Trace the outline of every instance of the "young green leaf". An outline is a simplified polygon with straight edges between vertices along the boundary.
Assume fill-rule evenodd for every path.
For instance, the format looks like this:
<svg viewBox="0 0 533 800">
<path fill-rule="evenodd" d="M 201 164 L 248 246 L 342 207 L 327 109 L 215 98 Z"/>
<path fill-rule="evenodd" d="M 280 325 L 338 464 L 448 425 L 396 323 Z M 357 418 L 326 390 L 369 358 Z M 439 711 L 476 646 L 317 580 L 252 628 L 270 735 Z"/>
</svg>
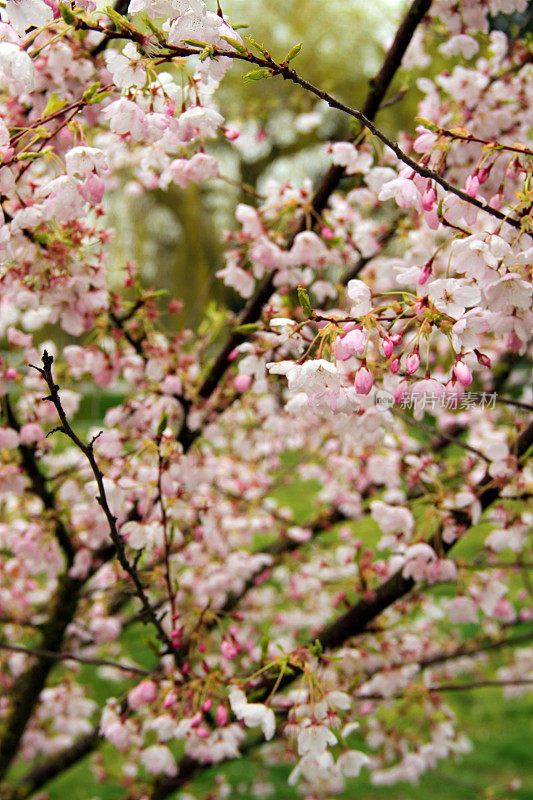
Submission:
<svg viewBox="0 0 533 800">
<path fill-rule="evenodd" d="M 298 56 L 301 50 L 302 46 L 302 42 L 299 43 L 293 47 L 291 49 L 287 55 L 285 60 L 288 63 Z"/>
</svg>

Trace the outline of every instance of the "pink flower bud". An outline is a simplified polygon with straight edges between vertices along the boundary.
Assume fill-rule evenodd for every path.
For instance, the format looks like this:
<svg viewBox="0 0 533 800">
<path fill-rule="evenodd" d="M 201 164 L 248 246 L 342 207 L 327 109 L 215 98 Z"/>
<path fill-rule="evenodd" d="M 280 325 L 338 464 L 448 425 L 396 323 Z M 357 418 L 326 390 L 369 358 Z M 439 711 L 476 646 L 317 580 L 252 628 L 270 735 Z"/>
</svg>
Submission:
<svg viewBox="0 0 533 800">
<path fill-rule="evenodd" d="M 200 724 L 202 720 L 203 716 L 201 711 L 199 711 L 192 717 L 190 725 L 191 729 L 197 728 Z"/>
<path fill-rule="evenodd" d="M 228 709 L 223 705 L 221 704 L 217 707 L 215 716 L 217 724 L 220 726 L 224 726 L 228 720 Z"/>
<path fill-rule="evenodd" d="M 205 727 L 201 726 L 196 730 L 197 735 L 201 738 L 205 739 L 209 737 L 209 732 Z"/>
<path fill-rule="evenodd" d="M 321 236 L 326 240 L 331 240 L 334 236 L 334 234 L 332 230 L 328 227 L 324 226 L 321 230 Z"/>
<path fill-rule="evenodd" d="M 483 366 L 489 368 L 491 367 L 491 360 L 487 355 L 482 353 L 476 349 L 474 349 L 474 354 L 475 352 L 478 362 Z"/>
<path fill-rule="evenodd" d="M 237 392 L 242 393 L 246 392 L 250 387 L 252 383 L 252 376 L 245 374 L 238 374 L 234 379 L 233 383 L 234 387 Z"/>
<path fill-rule="evenodd" d="M 228 357 L 228 361 L 231 362 L 237 358 L 239 356 L 240 352 L 238 347 L 236 347 L 229 353 Z"/>
<path fill-rule="evenodd" d="M 413 352 L 407 357 L 406 362 L 406 370 L 409 375 L 415 373 L 420 365 L 420 358 L 417 350 L 413 350 Z"/>
<path fill-rule="evenodd" d="M 223 129 L 226 138 L 230 141 L 234 141 L 235 140 L 240 136 L 240 132 L 237 128 L 233 127 L 227 127 Z"/>
<path fill-rule="evenodd" d="M 474 175 L 472 176 L 468 176 L 465 183 L 465 190 L 467 194 L 471 197 L 475 198 L 478 192 L 479 188 L 479 181 L 478 176 Z"/>
<path fill-rule="evenodd" d="M 469 386 L 472 382 L 473 378 L 470 370 L 468 366 L 462 360 L 457 360 L 453 368 L 453 371 L 456 378 L 462 386 Z"/>
<path fill-rule="evenodd" d="M 490 174 L 490 169 L 483 167 L 478 172 L 478 176 L 479 184 L 481 184 L 485 183 L 488 178 Z"/>
<path fill-rule="evenodd" d="M 432 263 L 428 261 L 422 268 L 420 275 L 418 279 L 418 285 L 424 285 L 427 281 L 431 275 L 432 271 Z"/>
<path fill-rule="evenodd" d="M 397 345 L 402 341 L 403 335 L 402 333 L 395 333 L 390 336 L 391 341 L 392 341 L 395 346 Z"/>
<path fill-rule="evenodd" d="M 436 191 L 431 187 L 425 191 L 422 197 L 421 205 L 423 210 L 428 212 L 432 210 L 434 204 L 436 199 Z"/>
<path fill-rule="evenodd" d="M 365 395 L 369 393 L 373 385 L 373 379 L 372 374 L 366 366 L 361 366 L 357 371 L 355 375 L 355 389 L 357 393 Z"/>
<path fill-rule="evenodd" d="M 203 707 L 204 712 L 208 713 L 212 706 L 212 700 L 213 699 L 209 698 L 203 703 L 202 709 Z"/>
<path fill-rule="evenodd" d="M 170 708 L 175 703 L 177 699 L 177 695 L 174 691 L 170 691 L 165 698 L 163 703 L 163 707 L 166 709 Z"/>
<path fill-rule="evenodd" d="M 16 368 L 12 367 L 8 367 L 5 372 L 5 378 L 8 380 L 15 380 L 18 376 L 18 372 Z"/>
<path fill-rule="evenodd" d="M 237 656 L 238 652 L 238 648 L 232 643 L 228 640 L 224 639 L 221 644 L 220 649 L 221 652 L 224 657 L 230 660 L 232 660 Z"/>
<path fill-rule="evenodd" d="M 147 680 L 142 682 L 129 692 L 128 697 L 128 705 L 133 710 L 137 710 L 143 706 L 153 702 L 157 696 L 157 685 L 152 681 Z"/>
<path fill-rule="evenodd" d="M 500 210 L 502 206 L 502 199 L 501 194 L 498 193 L 493 196 L 489 199 L 488 205 L 492 208 L 496 210 Z"/>
<path fill-rule="evenodd" d="M 394 346 L 393 342 L 389 339 L 384 339 L 382 345 L 383 351 L 385 356 L 388 358 L 391 356 L 394 348 Z"/>
<path fill-rule="evenodd" d="M 399 370 L 400 366 L 400 359 L 396 357 L 392 359 L 392 360 L 389 367 L 392 374 L 397 374 Z"/>
</svg>

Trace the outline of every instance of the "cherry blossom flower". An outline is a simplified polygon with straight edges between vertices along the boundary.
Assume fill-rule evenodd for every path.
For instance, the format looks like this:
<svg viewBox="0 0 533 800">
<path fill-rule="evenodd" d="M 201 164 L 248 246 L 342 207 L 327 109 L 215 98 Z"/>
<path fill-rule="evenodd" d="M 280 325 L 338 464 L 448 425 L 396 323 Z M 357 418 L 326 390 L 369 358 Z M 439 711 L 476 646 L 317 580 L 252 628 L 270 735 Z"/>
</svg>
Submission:
<svg viewBox="0 0 533 800">
<path fill-rule="evenodd" d="M 26 30 L 31 27 L 40 28 L 53 20 L 53 13 L 51 7 L 41 0 L 10 0 L 6 5 L 6 14 L 10 23 L 20 36 L 23 36 Z"/>
<path fill-rule="evenodd" d="M 129 41 L 123 48 L 122 52 L 108 50 L 105 54 L 107 69 L 112 73 L 114 84 L 120 88 L 127 89 L 131 87 L 140 87 L 144 85 L 146 81 L 146 72 L 143 65 L 143 61 L 134 43 Z"/>
</svg>

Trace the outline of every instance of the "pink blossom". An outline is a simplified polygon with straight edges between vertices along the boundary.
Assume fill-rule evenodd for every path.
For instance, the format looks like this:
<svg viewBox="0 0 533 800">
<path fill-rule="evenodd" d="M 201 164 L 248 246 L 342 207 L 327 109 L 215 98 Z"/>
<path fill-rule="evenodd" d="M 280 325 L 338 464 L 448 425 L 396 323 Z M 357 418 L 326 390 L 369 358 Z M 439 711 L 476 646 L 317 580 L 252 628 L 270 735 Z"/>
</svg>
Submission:
<svg viewBox="0 0 533 800">
<path fill-rule="evenodd" d="M 128 693 L 128 705 L 133 710 L 138 710 L 143 706 L 151 703 L 157 698 L 157 686 L 153 681 L 145 680 L 140 683 Z"/>
</svg>

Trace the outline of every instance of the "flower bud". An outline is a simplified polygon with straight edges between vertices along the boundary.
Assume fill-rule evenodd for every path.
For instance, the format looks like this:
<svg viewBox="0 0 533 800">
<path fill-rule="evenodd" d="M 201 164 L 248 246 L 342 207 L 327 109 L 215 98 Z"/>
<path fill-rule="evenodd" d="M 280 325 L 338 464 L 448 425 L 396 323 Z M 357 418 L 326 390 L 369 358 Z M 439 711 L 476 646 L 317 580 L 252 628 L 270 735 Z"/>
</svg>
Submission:
<svg viewBox="0 0 533 800">
<path fill-rule="evenodd" d="M 215 715 L 216 721 L 219 726 L 223 726 L 227 723 L 228 719 L 228 709 L 223 705 L 221 704 L 217 707 Z"/>
<path fill-rule="evenodd" d="M 397 374 L 399 370 L 400 366 L 400 359 L 396 357 L 391 360 L 390 366 L 390 370 L 392 374 Z"/>
<path fill-rule="evenodd" d="M 238 374 L 234 379 L 233 383 L 234 387 L 237 392 L 242 393 L 246 392 L 250 387 L 252 383 L 252 376 L 245 374 Z"/>
<path fill-rule="evenodd" d="M 394 348 L 394 346 L 393 342 L 389 339 L 384 339 L 382 345 L 383 351 L 385 356 L 388 358 L 391 356 Z"/>
<path fill-rule="evenodd" d="M 470 370 L 466 363 L 460 360 L 457 360 L 453 368 L 454 374 L 459 383 L 463 386 L 469 386 L 472 382 L 473 378 Z"/>
<path fill-rule="evenodd" d="M 420 365 L 420 358 L 417 350 L 415 348 L 406 360 L 406 370 L 409 375 L 415 373 Z"/>
<path fill-rule="evenodd" d="M 476 174 L 472 176 L 468 176 L 465 183 L 465 190 L 467 194 L 471 197 L 475 198 L 478 192 L 479 188 L 479 180 Z"/>
<path fill-rule="evenodd" d="M 372 374 L 366 366 L 361 366 L 357 371 L 355 375 L 355 389 L 357 393 L 367 395 L 370 391 L 373 384 L 373 379 Z"/>
</svg>

